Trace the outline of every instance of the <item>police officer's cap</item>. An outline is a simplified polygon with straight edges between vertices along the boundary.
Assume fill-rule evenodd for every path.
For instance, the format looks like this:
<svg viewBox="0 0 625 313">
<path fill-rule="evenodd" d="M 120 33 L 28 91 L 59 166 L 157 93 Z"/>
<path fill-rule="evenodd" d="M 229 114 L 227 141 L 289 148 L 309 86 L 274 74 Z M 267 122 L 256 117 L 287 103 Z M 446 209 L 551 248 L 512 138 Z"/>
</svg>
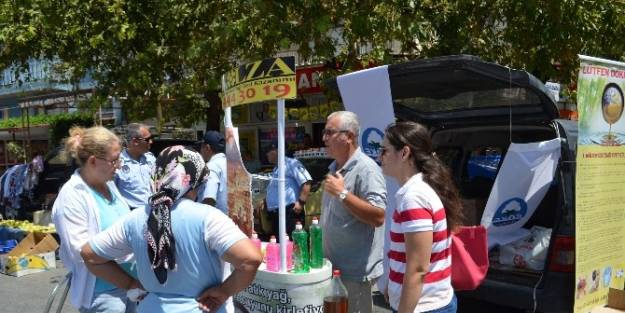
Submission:
<svg viewBox="0 0 625 313">
<path fill-rule="evenodd" d="M 209 131 L 204 134 L 204 136 L 202 142 L 211 146 L 212 149 L 220 151 L 223 151 L 225 147 L 225 141 L 224 137 L 220 132 L 216 131 Z"/>
</svg>

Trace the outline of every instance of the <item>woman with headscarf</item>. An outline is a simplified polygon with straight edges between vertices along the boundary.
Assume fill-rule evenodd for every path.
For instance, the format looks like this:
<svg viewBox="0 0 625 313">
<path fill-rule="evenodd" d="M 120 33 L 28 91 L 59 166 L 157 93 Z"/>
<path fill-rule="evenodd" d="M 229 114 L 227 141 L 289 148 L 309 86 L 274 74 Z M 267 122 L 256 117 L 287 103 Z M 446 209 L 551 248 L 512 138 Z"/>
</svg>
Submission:
<svg viewBox="0 0 625 313">
<path fill-rule="evenodd" d="M 154 179 L 156 193 L 152 196 L 144 209 L 135 210 L 119 223 L 92 239 L 83 246 L 81 254 L 91 272 L 121 288 L 137 284 L 133 278 L 125 273 L 115 262 L 109 261 L 120 255 L 133 252 L 136 258 L 140 288 L 147 292 L 138 306 L 138 312 L 225 312 L 223 304 L 229 297 L 251 284 L 261 260 L 260 252 L 229 218 L 216 208 L 193 201 L 197 195 L 196 189 L 205 179 L 208 172 L 200 153 L 180 146 L 166 148 L 157 158 Z M 228 262 L 235 268 L 229 278 L 223 281 L 223 260 Z"/>
<path fill-rule="evenodd" d="M 79 167 L 61 189 L 52 209 L 52 217 L 61 241 L 60 256 L 64 264 L 72 274 L 70 302 L 82 313 L 114 313 L 135 312 L 135 304 L 126 297 L 126 289 L 134 287 L 132 284 L 119 288 L 89 273 L 80 255 L 80 249 L 86 242 L 98 233 L 110 227 L 117 220 L 131 212 L 112 180 L 116 171 L 119 167 L 121 147 L 120 140 L 114 133 L 103 127 L 95 127 L 87 128 L 75 127 L 70 130 L 70 136 L 65 139 L 64 156 L 72 159 Z M 126 253 L 117 255 L 118 262 L 129 272 L 132 266 L 131 256 Z"/>
</svg>

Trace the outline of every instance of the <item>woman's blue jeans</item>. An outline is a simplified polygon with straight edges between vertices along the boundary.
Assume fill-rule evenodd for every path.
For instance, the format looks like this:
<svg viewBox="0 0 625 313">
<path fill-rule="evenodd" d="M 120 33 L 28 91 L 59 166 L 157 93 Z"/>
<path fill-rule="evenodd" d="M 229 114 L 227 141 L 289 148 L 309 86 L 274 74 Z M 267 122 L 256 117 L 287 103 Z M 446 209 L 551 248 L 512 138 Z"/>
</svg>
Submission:
<svg viewBox="0 0 625 313">
<path fill-rule="evenodd" d="M 456 313 L 457 311 L 457 299 L 455 295 L 455 293 L 453 297 L 449 304 L 441 308 L 429 311 L 423 312 L 424 313 Z M 397 313 L 397 311 L 396 310 L 392 310 L 393 313 Z"/>
</svg>

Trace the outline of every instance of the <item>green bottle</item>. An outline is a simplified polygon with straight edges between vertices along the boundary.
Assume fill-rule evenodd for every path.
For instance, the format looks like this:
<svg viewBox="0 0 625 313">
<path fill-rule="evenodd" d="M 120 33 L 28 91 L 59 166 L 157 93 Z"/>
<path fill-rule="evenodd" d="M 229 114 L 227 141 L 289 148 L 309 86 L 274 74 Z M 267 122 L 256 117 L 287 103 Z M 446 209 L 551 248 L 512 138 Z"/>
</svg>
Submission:
<svg viewBox="0 0 625 313">
<path fill-rule="evenodd" d="M 294 249 L 293 253 L 294 265 L 293 272 L 298 273 L 305 273 L 309 272 L 310 268 L 309 260 L 308 241 L 308 236 L 307 232 L 303 228 L 301 222 L 298 221 L 296 224 L 295 230 L 293 231 L 292 236 L 294 244 Z"/>
<path fill-rule="evenodd" d="M 313 268 L 319 268 L 323 267 L 323 257 L 324 259 L 323 251 L 322 230 L 317 218 L 315 216 L 312 220 L 312 224 L 309 229 L 310 233 L 310 266 Z"/>
</svg>

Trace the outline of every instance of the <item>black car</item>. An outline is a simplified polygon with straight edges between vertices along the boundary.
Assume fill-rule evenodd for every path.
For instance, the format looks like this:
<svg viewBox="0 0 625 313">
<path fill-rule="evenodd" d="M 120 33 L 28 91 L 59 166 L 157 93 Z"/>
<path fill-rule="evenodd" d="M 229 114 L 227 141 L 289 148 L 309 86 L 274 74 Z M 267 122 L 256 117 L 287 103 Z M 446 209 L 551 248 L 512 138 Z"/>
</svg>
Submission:
<svg viewBox="0 0 625 313">
<path fill-rule="evenodd" d="M 415 121 L 429 126 L 437 154 L 450 167 L 464 202 L 467 224 L 479 224 L 496 175 L 510 143 L 525 143 L 557 139 L 561 142 L 561 155 L 552 185 L 533 215 L 523 227 L 528 229 L 535 225 L 553 229 L 543 270 L 522 269 L 499 264 L 493 254 L 486 280 L 476 290 L 457 292 L 461 296 L 531 311 L 535 309 L 541 312 L 572 312 L 574 300 L 575 188 L 575 167 L 577 122 L 557 120 L 558 112 L 556 105 L 543 83 L 529 73 L 486 62 L 474 56 L 459 55 L 419 60 L 388 66 L 395 113 L 398 119 Z M 336 79 L 327 83 L 332 88 L 336 88 Z"/>
</svg>

